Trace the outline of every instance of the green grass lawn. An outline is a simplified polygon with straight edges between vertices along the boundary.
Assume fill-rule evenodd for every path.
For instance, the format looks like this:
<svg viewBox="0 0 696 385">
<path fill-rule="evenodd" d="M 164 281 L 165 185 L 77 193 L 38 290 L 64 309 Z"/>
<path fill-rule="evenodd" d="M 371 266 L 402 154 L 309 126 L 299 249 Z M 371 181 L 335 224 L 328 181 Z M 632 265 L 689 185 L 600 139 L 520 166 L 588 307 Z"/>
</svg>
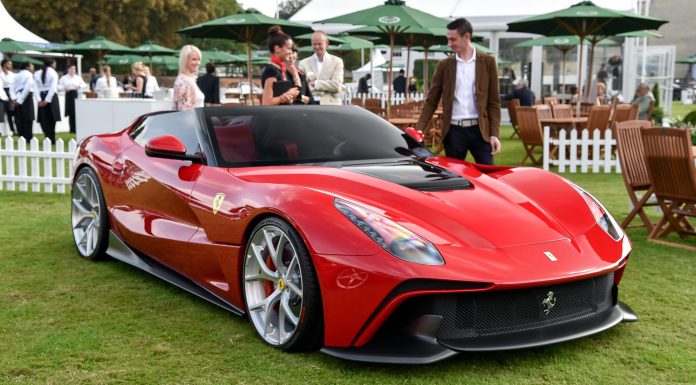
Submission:
<svg viewBox="0 0 696 385">
<path fill-rule="evenodd" d="M 70 226 L 70 204 L 68 195 L 0 191 L 0 299 L 0 384 L 432 384 L 696 384 L 696 310 L 692 304 L 696 295 L 696 255 L 692 252 L 647 242 L 645 229 L 629 230 L 635 248 L 621 285 L 620 298 L 639 314 L 639 323 L 622 324 L 606 332 L 585 339 L 542 348 L 499 353 L 465 354 L 429 366 L 397 366 L 353 363 L 329 357 L 317 352 L 287 354 L 268 347 L 255 337 L 249 323 L 148 274 L 113 260 L 94 263 L 81 260 L 74 248 Z M 627 214 L 629 204 L 620 174 L 563 174 L 598 197 L 619 220 Z M 523 155 L 519 139 L 509 140 L 510 129 L 503 131 L 503 154 L 496 159 L 498 164 L 517 164 Z M 694 240 L 681 242 L 696 245 Z"/>
</svg>

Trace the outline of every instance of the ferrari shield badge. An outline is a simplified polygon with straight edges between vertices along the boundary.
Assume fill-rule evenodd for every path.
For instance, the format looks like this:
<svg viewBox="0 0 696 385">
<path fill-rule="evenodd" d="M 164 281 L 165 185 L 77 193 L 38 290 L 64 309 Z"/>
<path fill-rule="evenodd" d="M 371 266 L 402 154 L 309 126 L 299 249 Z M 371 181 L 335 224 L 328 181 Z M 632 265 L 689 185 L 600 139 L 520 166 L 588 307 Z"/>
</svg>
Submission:
<svg viewBox="0 0 696 385">
<path fill-rule="evenodd" d="M 214 215 L 218 213 L 218 212 L 222 206 L 223 202 L 224 202 L 225 194 L 221 193 L 217 193 L 215 197 L 214 198 L 212 207 L 213 213 Z"/>
<path fill-rule="evenodd" d="M 548 251 L 547 250 L 544 254 L 550 261 L 555 262 L 558 260 L 555 256 L 555 255 Z"/>
</svg>

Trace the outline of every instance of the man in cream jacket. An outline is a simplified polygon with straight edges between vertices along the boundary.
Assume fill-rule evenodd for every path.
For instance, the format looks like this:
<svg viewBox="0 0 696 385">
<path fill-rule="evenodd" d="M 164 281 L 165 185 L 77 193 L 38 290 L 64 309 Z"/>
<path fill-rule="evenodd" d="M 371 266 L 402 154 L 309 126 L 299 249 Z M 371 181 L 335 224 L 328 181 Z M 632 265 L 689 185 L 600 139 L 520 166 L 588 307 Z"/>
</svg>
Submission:
<svg viewBox="0 0 696 385">
<path fill-rule="evenodd" d="M 315 31 L 312 36 L 311 41 L 315 54 L 300 61 L 299 66 L 300 70 L 305 73 L 312 95 L 318 97 L 321 105 L 341 105 L 343 101 L 344 87 L 343 83 L 344 71 L 344 65 L 342 59 L 328 53 L 327 54 L 328 40 L 324 32 L 320 31 Z"/>
</svg>

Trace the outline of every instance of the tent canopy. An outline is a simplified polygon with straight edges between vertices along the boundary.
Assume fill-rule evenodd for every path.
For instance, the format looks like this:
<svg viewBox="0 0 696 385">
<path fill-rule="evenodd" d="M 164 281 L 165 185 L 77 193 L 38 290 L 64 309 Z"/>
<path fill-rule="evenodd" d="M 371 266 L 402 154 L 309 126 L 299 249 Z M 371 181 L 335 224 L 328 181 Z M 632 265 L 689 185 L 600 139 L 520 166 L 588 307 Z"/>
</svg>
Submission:
<svg viewBox="0 0 696 385">
<path fill-rule="evenodd" d="M 0 0 L 0 25 L 3 25 L 0 29 L 0 39 L 5 38 L 10 38 L 16 41 L 34 43 L 48 43 L 48 41 L 36 35 L 21 25 L 11 16 Z"/>
</svg>

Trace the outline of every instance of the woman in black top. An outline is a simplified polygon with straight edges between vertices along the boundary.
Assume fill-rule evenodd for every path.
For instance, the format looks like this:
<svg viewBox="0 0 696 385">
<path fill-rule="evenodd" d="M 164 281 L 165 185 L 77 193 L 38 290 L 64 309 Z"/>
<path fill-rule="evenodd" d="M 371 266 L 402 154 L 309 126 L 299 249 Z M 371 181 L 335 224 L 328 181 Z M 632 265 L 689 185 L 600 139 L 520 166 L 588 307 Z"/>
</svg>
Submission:
<svg viewBox="0 0 696 385">
<path fill-rule="evenodd" d="M 292 50 L 292 54 L 288 56 L 286 63 L 287 71 L 287 77 L 292 80 L 296 87 L 300 90 L 300 94 L 292 104 L 314 104 L 314 100 L 305 76 L 303 72 L 297 68 L 296 63 L 298 56 L 298 48 L 293 44 Z"/>
<path fill-rule="evenodd" d="M 288 82 L 287 70 L 285 62 L 288 56 L 292 54 L 292 39 L 282 31 L 280 27 L 276 25 L 269 29 L 268 47 L 271 54 L 271 62 L 265 68 L 262 74 L 262 84 L 264 89 L 262 101 L 262 105 L 269 105 L 292 104 L 295 99 L 299 94 L 300 90 L 289 82 L 286 87 L 277 87 L 276 94 L 274 94 L 274 84 L 277 82 Z"/>
</svg>

